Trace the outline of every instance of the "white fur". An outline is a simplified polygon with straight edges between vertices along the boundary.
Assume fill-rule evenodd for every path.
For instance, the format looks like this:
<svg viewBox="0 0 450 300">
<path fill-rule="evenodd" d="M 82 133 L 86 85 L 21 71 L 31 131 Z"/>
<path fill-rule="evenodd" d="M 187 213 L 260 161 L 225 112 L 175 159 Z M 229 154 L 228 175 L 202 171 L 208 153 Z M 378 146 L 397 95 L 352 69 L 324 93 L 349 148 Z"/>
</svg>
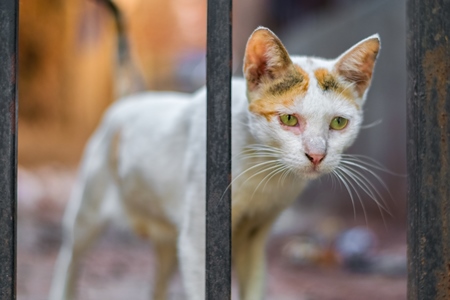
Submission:
<svg viewBox="0 0 450 300">
<path fill-rule="evenodd" d="M 163 266 L 159 270 L 161 277 L 155 287 L 154 299 L 164 299 L 166 285 L 174 265 L 175 246 L 187 297 L 191 300 L 205 298 L 204 284 L 205 274 L 205 197 L 206 91 L 203 89 L 191 95 L 175 93 L 147 93 L 126 98 L 114 104 L 107 112 L 102 123 L 87 146 L 81 166 L 79 178 L 64 218 L 64 242 L 57 262 L 50 300 L 73 299 L 76 268 L 80 256 L 101 231 L 105 224 L 116 216 L 125 216 L 133 229 L 147 235 L 153 242 Z M 301 115 L 306 121 L 305 131 L 300 136 L 282 128 L 277 116 L 268 121 L 263 117 L 249 112 L 245 79 L 232 79 L 232 119 L 233 187 L 232 191 L 233 225 L 233 258 L 238 274 L 242 300 L 263 299 L 264 257 L 264 242 L 273 219 L 298 196 L 310 179 L 332 171 L 339 164 L 341 152 L 354 141 L 362 121 L 362 111 L 355 105 L 338 95 L 324 93 L 318 86 L 313 73 L 318 67 L 331 69 L 336 61 L 302 57 L 292 57 L 293 62 L 299 65 L 309 74 L 310 82 L 307 94 L 296 97 L 294 106 L 280 108 L 280 113 Z M 241 220 L 266 215 L 270 217 L 251 243 L 241 236 Z M 326 152 L 325 160 L 315 169 L 305 154 L 305 147 L 312 151 Z M 349 119 L 348 127 L 341 131 L 329 130 L 329 124 L 335 115 Z M 281 165 L 289 169 L 287 173 L 270 173 L 277 170 L 271 159 L 278 159 Z M 270 145 L 277 150 L 269 157 L 264 157 L 264 146 Z"/>
</svg>

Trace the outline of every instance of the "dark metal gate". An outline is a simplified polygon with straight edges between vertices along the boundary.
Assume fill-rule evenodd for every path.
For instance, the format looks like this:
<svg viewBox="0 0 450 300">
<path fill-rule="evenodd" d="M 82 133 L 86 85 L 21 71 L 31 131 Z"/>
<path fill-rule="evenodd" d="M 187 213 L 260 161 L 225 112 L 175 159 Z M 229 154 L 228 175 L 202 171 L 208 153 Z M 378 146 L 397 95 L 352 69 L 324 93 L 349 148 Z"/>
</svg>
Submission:
<svg viewBox="0 0 450 300">
<path fill-rule="evenodd" d="M 231 29 L 231 0 L 208 0 L 207 48 L 207 178 L 206 193 L 207 197 L 206 208 L 207 212 L 206 217 L 206 299 L 231 299 L 231 192 L 228 188 L 231 180 L 231 70 L 232 64 Z"/>
<path fill-rule="evenodd" d="M 407 139 L 408 183 L 408 256 L 409 262 L 408 299 L 426 300 L 431 299 L 450 299 L 450 0 L 408 0 L 408 18 L 407 49 L 408 71 Z"/>
<path fill-rule="evenodd" d="M 17 158 L 17 92 L 16 83 L 18 31 L 18 0 L 1 0 L 0 3 L 0 299 L 16 299 L 16 198 Z"/>
</svg>

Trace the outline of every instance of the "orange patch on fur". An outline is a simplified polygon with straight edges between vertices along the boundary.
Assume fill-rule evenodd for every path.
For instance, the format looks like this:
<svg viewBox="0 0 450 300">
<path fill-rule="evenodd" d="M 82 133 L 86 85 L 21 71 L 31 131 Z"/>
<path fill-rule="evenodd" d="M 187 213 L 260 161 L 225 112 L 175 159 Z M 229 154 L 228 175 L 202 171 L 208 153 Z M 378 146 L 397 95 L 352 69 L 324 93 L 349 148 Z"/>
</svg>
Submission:
<svg viewBox="0 0 450 300">
<path fill-rule="evenodd" d="M 336 79 L 333 75 L 330 74 L 328 70 L 323 68 L 318 68 L 320 69 L 315 70 L 314 74 L 317 80 L 319 85 L 324 91 L 331 90 L 336 90 L 338 87 L 338 83 Z"/>
<path fill-rule="evenodd" d="M 283 101 L 274 97 L 269 97 L 271 98 L 263 98 L 256 100 L 252 101 L 249 105 L 249 110 L 254 113 L 263 116 L 269 121 L 274 116 L 278 114 L 279 107 L 286 104 L 289 100 L 285 100 Z M 292 105 L 293 101 L 294 100 L 290 100 L 290 104 Z"/>
<path fill-rule="evenodd" d="M 279 113 L 280 108 L 292 106 L 294 104 L 294 100 L 301 96 L 305 95 L 309 87 L 309 76 L 302 68 L 296 65 L 292 65 L 285 73 L 285 74 L 278 79 L 266 82 L 265 81 L 262 96 L 258 99 L 251 101 L 249 106 L 249 110 L 255 113 L 263 116 L 268 120 Z"/>
<path fill-rule="evenodd" d="M 328 70 L 323 68 L 318 68 L 320 69 L 315 70 L 314 74 L 318 82 L 319 87 L 324 91 L 332 91 L 349 100 L 354 101 L 354 96 L 352 92 L 352 89 L 347 87 L 346 85 L 339 82 L 337 75 L 329 72 Z"/>
<path fill-rule="evenodd" d="M 302 91 L 300 92 L 306 93 L 309 87 L 309 77 L 307 73 L 301 67 L 297 65 L 294 65 L 294 66 L 296 70 L 303 78 L 302 86 L 300 87 Z"/>
</svg>

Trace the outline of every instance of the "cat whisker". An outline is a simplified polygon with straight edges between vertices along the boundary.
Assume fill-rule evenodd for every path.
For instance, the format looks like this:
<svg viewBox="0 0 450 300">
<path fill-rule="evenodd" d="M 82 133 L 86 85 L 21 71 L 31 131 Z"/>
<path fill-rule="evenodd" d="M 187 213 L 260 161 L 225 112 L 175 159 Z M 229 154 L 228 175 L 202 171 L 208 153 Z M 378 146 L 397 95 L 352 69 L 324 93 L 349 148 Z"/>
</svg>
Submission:
<svg viewBox="0 0 450 300">
<path fill-rule="evenodd" d="M 383 211 L 387 213 L 392 217 L 392 215 L 387 207 L 383 197 L 382 197 L 378 191 L 363 174 L 352 169 L 346 168 L 341 168 L 341 170 L 347 174 L 369 197 L 376 203 L 384 222 L 385 219 Z M 381 199 L 383 203 L 382 203 L 377 199 L 377 195 Z"/>
<path fill-rule="evenodd" d="M 358 168 L 362 170 L 375 178 L 388 193 L 390 198 L 393 199 L 392 195 L 389 190 L 389 189 L 386 184 L 380 176 L 373 171 L 368 168 L 364 166 L 362 166 L 354 162 L 345 162 L 344 160 L 343 164 L 346 165 L 345 167 L 352 170 L 352 171 L 357 173 L 373 186 L 373 184 L 364 176 L 362 172 L 361 172 L 355 169 Z"/>
<path fill-rule="evenodd" d="M 343 166 L 338 166 L 337 169 L 337 171 L 341 171 L 339 172 L 341 176 L 341 177 L 345 179 L 348 185 L 352 188 L 356 195 L 360 203 L 363 210 L 364 215 L 366 223 L 367 224 L 368 224 L 368 220 L 366 208 L 362 200 L 361 196 L 352 181 L 352 177 L 349 176 L 342 167 Z"/>
<path fill-rule="evenodd" d="M 279 177 L 278 178 L 277 187 L 279 187 L 283 184 L 282 183 L 283 174 L 284 176 L 288 169 L 287 167 L 286 167 L 284 168 L 283 169 Z"/>
<path fill-rule="evenodd" d="M 258 144 L 254 144 L 252 145 L 246 146 L 244 150 L 237 154 L 232 157 L 234 158 L 250 154 L 254 155 L 258 157 L 263 157 L 278 156 L 282 155 L 282 151 L 279 149 L 270 146 Z"/>
<path fill-rule="evenodd" d="M 284 185 L 284 182 L 289 174 L 292 174 L 292 169 L 288 167 L 286 167 L 285 171 L 283 173 L 280 178 L 281 178 L 281 185 Z M 293 180 L 294 177 L 292 175 L 291 178 Z M 293 184 L 292 182 L 290 183 Z"/>
<path fill-rule="evenodd" d="M 344 154 L 340 155 L 346 160 L 349 161 L 353 161 L 357 163 L 363 164 L 367 166 L 391 175 L 395 176 L 406 177 L 406 174 L 402 174 L 394 172 L 390 170 L 386 167 L 373 158 L 365 155 L 357 154 Z M 362 159 L 365 159 L 369 161 L 365 161 Z"/>
<path fill-rule="evenodd" d="M 276 170 L 275 170 L 276 172 L 273 171 L 269 174 L 270 176 L 268 179 L 267 176 L 261 181 L 263 181 L 267 178 L 266 182 L 265 183 L 262 191 L 264 192 L 267 185 L 270 180 L 275 176 L 281 173 L 285 172 L 285 171 L 287 167 L 282 165 L 280 165 L 280 167 Z M 256 192 L 256 189 L 255 190 Z"/>
<path fill-rule="evenodd" d="M 389 170 L 373 158 L 364 155 L 352 154 L 354 155 L 346 154 L 342 155 L 341 165 L 338 167 L 341 171 L 346 173 L 348 177 L 352 179 L 355 184 L 357 185 L 376 203 L 384 222 L 385 222 L 385 217 L 384 212 L 392 216 L 388 203 L 374 183 L 369 177 L 373 177 L 382 187 L 388 194 L 390 199 L 393 200 L 393 197 L 389 189 L 383 180 L 374 170 L 381 171 L 393 175 L 400 175 Z"/>
<path fill-rule="evenodd" d="M 271 171 L 266 175 L 258 185 L 255 191 L 260 187 L 260 185 L 266 181 L 264 188 L 265 189 L 267 182 L 277 174 L 283 171 L 284 166 L 282 165 L 277 157 L 281 157 L 283 153 L 280 149 L 273 147 L 265 145 L 259 144 L 253 144 L 245 147 L 245 149 L 238 154 L 234 156 L 234 158 L 240 156 L 245 160 L 252 159 L 264 159 L 273 158 L 269 160 L 265 160 L 254 165 L 245 170 L 235 177 L 227 188 L 224 192 L 225 194 L 235 181 L 242 176 L 250 171 L 262 167 L 266 167 L 262 170 L 258 171 L 247 178 L 242 184 L 243 186 L 247 181 L 265 172 Z"/>
<path fill-rule="evenodd" d="M 364 181 L 365 183 L 366 188 L 371 191 L 371 197 L 378 205 L 378 200 L 377 200 L 373 191 L 375 192 L 377 197 L 383 202 L 383 208 L 388 214 L 392 216 L 392 215 L 389 210 L 388 205 L 385 200 L 384 198 L 372 182 L 361 172 L 349 166 L 345 166 L 345 170 L 346 169 L 357 176 L 358 180 Z M 392 200 L 392 196 L 387 188 L 384 183 L 384 185 L 383 186 L 389 194 Z M 374 174 L 368 173 L 372 176 Z"/>
<path fill-rule="evenodd" d="M 368 168 L 372 168 L 394 176 L 406 177 L 406 175 L 397 173 L 391 171 L 374 159 L 370 157 L 363 155 L 343 155 L 343 163 L 351 164 L 356 167 L 360 168 L 374 176 L 377 180 L 390 194 L 389 190 L 383 180 L 375 173 Z M 363 159 L 369 160 L 371 162 L 364 161 Z M 392 199 L 392 195 L 391 196 Z"/>
<path fill-rule="evenodd" d="M 377 126 L 382 123 L 382 119 L 378 119 L 380 120 L 377 120 L 373 122 L 366 125 L 361 125 L 361 127 L 359 128 L 363 129 L 367 129 L 372 128 L 376 126 Z"/>
<path fill-rule="evenodd" d="M 259 152 L 263 151 L 267 152 L 272 153 L 282 154 L 283 152 L 279 149 L 271 146 L 259 144 L 253 144 L 245 147 L 247 151 L 248 150 L 259 151 Z"/>
<path fill-rule="evenodd" d="M 253 198 L 256 192 L 261 185 L 264 181 L 269 180 L 275 175 L 282 171 L 282 169 L 285 167 L 282 165 L 277 165 L 270 169 L 274 169 L 261 180 L 254 190 L 250 199 L 254 199 Z M 266 170 L 262 170 L 264 171 L 268 171 L 269 169 L 268 167 Z M 258 173 L 263 173 L 261 172 L 260 172 Z M 264 189 L 263 190 L 264 192 Z"/>
<path fill-rule="evenodd" d="M 245 120 L 245 123 L 244 121 L 236 120 L 231 121 L 234 123 L 232 124 L 238 124 L 248 127 L 250 127 L 250 123 L 249 125 L 248 120 Z"/>
<path fill-rule="evenodd" d="M 241 156 L 244 158 L 268 158 L 272 157 L 275 158 L 275 157 L 274 153 L 255 152 L 254 150 L 249 150 L 245 152 L 244 151 L 238 154 L 233 156 L 233 159 L 238 157 Z"/>
<path fill-rule="evenodd" d="M 272 160 L 264 161 L 262 162 L 257 164 L 250 167 L 243 171 L 238 175 L 234 178 L 232 180 L 225 190 L 224 191 L 221 197 L 222 198 L 223 198 L 227 191 L 231 188 L 232 184 L 242 176 L 248 172 L 257 168 L 259 168 L 266 165 L 275 164 L 275 166 L 277 166 L 278 160 L 274 160 L 276 159 Z M 245 180 L 244 183 L 248 181 L 250 179 L 257 175 L 263 171 L 258 172 L 259 173 L 254 174 L 250 177 Z M 271 168 L 270 165 L 269 168 Z M 267 169 L 262 170 L 264 171 L 265 170 Z"/>
<path fill-rule="evenodd" d="M 278 170 L 279 167 L 280 169 L 280 165 L 278 164 L 274 164 L 274 165 L 266 167 L 266 168 L 257 172 L 249 177 L 243 182 L 241 186 L 244 186 L 247 182 L 248 181 L 256 176 L 257 176 L 265 172 L 270 171 L 272 172 L 269 175 L 273 172 Z M 255 190 L 260 186 L 258 185 L 256 189 Z M 265 178 L 268 176 L 267 174 Z"/>
<path fill-rule="evenodd" d="M 345 159 L 345 160 L 340 161 L 345 165 L 349 166 L 353 166 L 361 169 L 373 176 L 382 186 L 388 193 L 391 199 L 393 199 L 393 197 L 384 181 L 383 181 L 379 175 L 378 175 L 373 171 L 368 168 L 368 166 L 364 166 L 362 165 L 357 163 L 357 161 L 353 161 Z"/>
<path fill-rule="evenodd" d="M 272 159 L 278 159 L 283 155 L 280 153 L 270 152 L 262 150 L 257 150 L 247 149 L 236 155 L 234 155 L 232 159 L 233 161 L 239 157 L 243 160 L 256 159 L 265 159 L 263 160 Z"/>
<path fill-rule="evenodd" d="M 356 220 L 356 210 L 355 203 L 352 191 L 351 190 L 345 179 L 341 175 L 339 171 L 339 169 L 334 169 L 336 170 L 333 170 L 332 174 L 334 174 L 340 183 L 342 183 L 346 189 L 350 197 L 352 204 L 354 217 Z"/>
<path fill-rule="evenodd" d="M 342 184 L 340 180 L 336 175 L 333 170 L 333 172 L 332 172 L 326 175 L 331 178 L 332 186 L 333 191 L 336 190 L 336 189 L 339 183 L 339 187 L 343 188 L 342 187 Z"/>
<path fill-rule="evenodd" d="M 247 155 L 241 159 L 250 160 L 248 159 L 253 159 L 264 158 L 262 159 L 268 158 L 277 159 L 279 159 L 270 154 L 265 155 L 263 154 L 253 154 L 255 155 L 251 154 L 253 155 Z"/>
<path fill-rule="evenodd" d="M 342 185 L 340 181 L 336 179 L 336 177 L 332 172 L 330 175 L 332 183 L 332 187 L 333 191 L 335 191 L 337 187 L 338 182 L 340 187 L 342 186 Z"/>
</svg>

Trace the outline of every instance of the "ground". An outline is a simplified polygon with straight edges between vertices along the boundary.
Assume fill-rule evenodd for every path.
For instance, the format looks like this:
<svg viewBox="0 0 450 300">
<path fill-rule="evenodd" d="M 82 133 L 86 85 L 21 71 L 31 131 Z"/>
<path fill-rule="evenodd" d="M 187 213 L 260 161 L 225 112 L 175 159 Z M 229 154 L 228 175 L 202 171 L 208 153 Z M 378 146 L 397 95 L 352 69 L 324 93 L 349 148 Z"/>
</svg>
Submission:
<svg viewBox="0 0 450 300">
<path fill-rule="evenodd" d="M 18 196 L 19 203 L 18 226 L 18 276 L 17 295 L 19 300 L 47 300 L 54 265 L 61 239 L 61 219 L 67 199 L 75 177 L 75 170 L 57 166 L 52 166 L 33 170 L 19 169 Z M 389 276 L 374 272 L 364 273 L 350 271 L 335 263 L 309 264 L 294 262 L 284 249 L 300 233 L 293 229 L 275 232 L 270 239 L 268 246 L 267 300 L 395 300 L 406 299 L 406 277 L 404 273 Z M 105 299 L 112 300 L 127 299 L 140 300 L 149 299 L 154 261 L 150 243 L 135 236 L 123 228 L 113 228 L 108 230 L 84 259 L 79 284 L 79 299 L 101 300 Z M 380 225 L 374 226 L 378 241 L 376 254 L 393 254 L 401 258 L 406 254 L 405 235 L 404 231 Z M 177 274 L 171 286 L 169 298 L 175 300 L 184 299 L 181 281 Z M 232 295 L 236 295 L 235 288 Z"/>
</svg>

